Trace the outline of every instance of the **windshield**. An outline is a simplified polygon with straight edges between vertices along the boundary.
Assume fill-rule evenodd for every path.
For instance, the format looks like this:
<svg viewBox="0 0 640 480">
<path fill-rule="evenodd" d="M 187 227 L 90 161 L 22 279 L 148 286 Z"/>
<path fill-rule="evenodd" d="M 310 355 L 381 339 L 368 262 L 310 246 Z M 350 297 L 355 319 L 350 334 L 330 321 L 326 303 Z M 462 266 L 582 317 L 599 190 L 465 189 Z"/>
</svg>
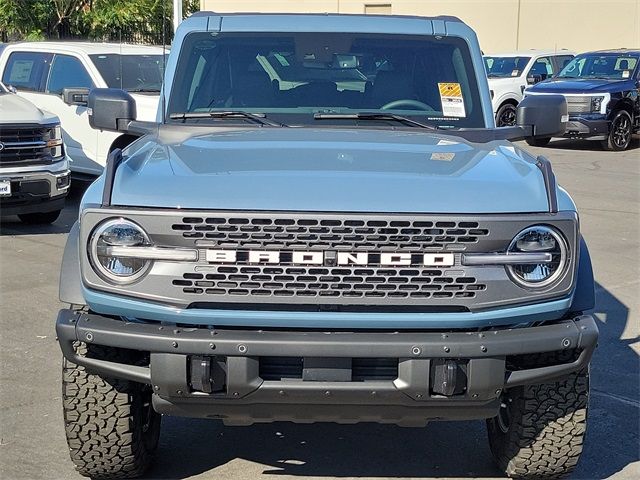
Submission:
<svg viewBox="0 0 640 480">
<path fill-rule="evenodd" d="M 504 77 L 516 77 L 520 76 L 532 57 L 501 57 L 485 56 L 484 58 L 487 74 L 489 78 Z"/>
<path fill-rule="evenodd" d="M 459 38 L 378 34 L 313 33 L 278 33 L 256 34 L 228 33 L 216 35 L 198 32 L 187 35 L 182 48 L 168 106 L 168 115 L 187 112 L 238 111 L 266 114 L 271 118 L 281 116 L 286 123 L 314 123 L 314 114 L 335 113 L 377 112 L 418 117 L 422 122 L 449 127 L 484 127 L 482 108 L 470 54 L 465 41 Z M 213 119 L 190 117 L 193 122 L 207 122 Z"/>
<path fill-rule="evenodd" d="M 574 58 L 557 76 L 561 78 L 591 78 L 614 79 L 627 79 L 632 77 L 639 60 L 639 55 L 635 54 L 622 53 L 620 54 L 590 54 L 580 55 Z"/>
<path fill-rule="evenodd" d="M 159 92 L 162 84 L 162 75 L 163 59 L 162 55 L 131 55 L 109 54 L 95 54 L 89 56 L 96 66 L 107 85 L 111 88 L 120 88 L 130 92 Z"/>
</svg>

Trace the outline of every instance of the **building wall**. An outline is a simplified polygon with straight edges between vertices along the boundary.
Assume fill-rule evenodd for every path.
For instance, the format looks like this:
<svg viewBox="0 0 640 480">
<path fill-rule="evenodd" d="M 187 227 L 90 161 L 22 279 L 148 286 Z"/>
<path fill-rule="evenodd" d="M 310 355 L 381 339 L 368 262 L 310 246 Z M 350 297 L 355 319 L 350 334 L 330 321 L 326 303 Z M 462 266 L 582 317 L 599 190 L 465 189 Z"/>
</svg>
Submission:
<svg viewBox="0 0 640 480">
<path fill-rule="evenodd" d="M 431 16 L 452 15 L 459 17 L 477 31 L 483 50 L 488 53 L 533 48 L 569 49 L 577 51 L 624 47 L 640 48 L 640 0 L 201 0 L 201 9 L 222 12 L 275 12 L 384 13 Z"/>
</svg>

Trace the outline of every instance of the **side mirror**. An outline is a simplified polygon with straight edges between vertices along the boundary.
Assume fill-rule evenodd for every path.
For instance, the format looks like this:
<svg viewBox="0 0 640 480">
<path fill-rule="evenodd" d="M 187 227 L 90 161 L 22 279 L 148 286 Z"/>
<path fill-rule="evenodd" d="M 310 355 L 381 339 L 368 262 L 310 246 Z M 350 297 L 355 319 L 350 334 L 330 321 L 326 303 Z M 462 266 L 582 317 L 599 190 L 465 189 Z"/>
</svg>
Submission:
<svg viewBox="0 0 640 480">
<path fill-rule="evenodd" d="M 126 132 L 130 123 L 136 119 L 136 106 L 135 101 L 130 94 L 123 90 L 110 88 L 97 88 L 91 90 L 88 97 L 88 110 L 89 122 L 92 128 L 101 130 Z"/>
<path fill-rule="evenodd" d="M 11 93 L 15 94 L 17 93 L 17 89 L 12 85 L 6 85 L 7 90 Z"/>
<path fill-rule="evenodd" d="M 527 95 L 520 103 L 517 108 L 517 126 L 522 127 L 527 133 L 528 137 L 538 138 L 560 136 L 564 134 L 566 129 L 566 124 L 569 118 L 567 105 L 565 97 L 561 95 Z"/>
<path fill-rule="evenodd" d="M 87 106 L 88 102 L 89 92 L 89 88 L 63 88 L 62 93 L 62 98 L 64 102 L 69 105 L 83 106 Z"/>
<path fill-rule="evenodd" d="M 542 76 L 539 74 L 533 74 L 527 77 L 527 82 L 529 85 L 533 85 L 542 81 Z"/>
</svg>

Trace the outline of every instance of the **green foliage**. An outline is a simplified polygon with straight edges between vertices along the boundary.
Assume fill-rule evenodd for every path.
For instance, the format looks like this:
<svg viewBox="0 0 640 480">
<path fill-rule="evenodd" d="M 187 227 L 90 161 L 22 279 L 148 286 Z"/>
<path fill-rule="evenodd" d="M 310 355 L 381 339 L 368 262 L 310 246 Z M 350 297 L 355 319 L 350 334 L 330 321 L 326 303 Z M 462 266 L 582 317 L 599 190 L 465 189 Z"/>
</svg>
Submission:
<svg viewBox="0 0 640 480">
<path fill-rule="evenodd" d="M 156 38 L 160 38 L 164 22 L 168 41 L 171 37 L 172 0 L 0 0 L 0 40 L 6 41 L 11 40 L 51 38 L 71 38 L 114 39 L 119 35 L 143 32 L 155 32 Z M 187 16 L 199 9 L 199 0 L 183 0 L 183 15 Z"/>
</svg>

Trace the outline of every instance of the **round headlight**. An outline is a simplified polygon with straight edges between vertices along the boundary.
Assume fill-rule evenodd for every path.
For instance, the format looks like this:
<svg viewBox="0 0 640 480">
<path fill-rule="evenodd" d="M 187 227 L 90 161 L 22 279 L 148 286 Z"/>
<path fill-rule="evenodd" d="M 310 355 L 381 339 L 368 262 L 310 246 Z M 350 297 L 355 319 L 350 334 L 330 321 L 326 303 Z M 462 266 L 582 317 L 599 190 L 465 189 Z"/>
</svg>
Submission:
<svg viewBox="0 0 640 480">
<path fill-rule="evenodd" d="M 136 247 L 152 245 L 147 234 L 140 226 L 129 220 L 119 218 L 105 221 L 95 229 L 90 240 L 89 251 L 93 267 L 100 276 L 111 283 L 122 284 L 132 283 L 146 274 L 151 265 L 151 261 L 147 259 L 118 256 L 112 247 Z"/>
<path fill-rule="evenodd" d="M 530 288 L 541 288 L 549 286 L 561 278 L 566 270 L 568 262 L 567 245 L 562 235 L 553 228 L 545 226 L 532 226 L 523 230 L 515 236 L 508 248 L 508 253 L 548 253 L 552 257 L 549 262 L 542 263 L 509 265 L 507 269 L 515 282 L 522 286 Z"/>
</svg>

